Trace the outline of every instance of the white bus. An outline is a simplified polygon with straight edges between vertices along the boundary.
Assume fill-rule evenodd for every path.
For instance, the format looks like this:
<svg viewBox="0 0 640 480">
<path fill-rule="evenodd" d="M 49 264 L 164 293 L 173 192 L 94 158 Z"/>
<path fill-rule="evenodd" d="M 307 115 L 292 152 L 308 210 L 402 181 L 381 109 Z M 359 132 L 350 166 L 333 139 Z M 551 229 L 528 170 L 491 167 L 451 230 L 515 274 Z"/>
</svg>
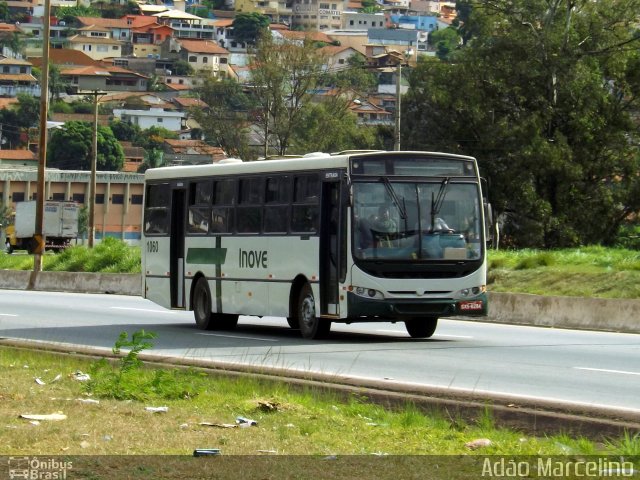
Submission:
<svg viewBox="0 0 640 480">
<path fill-rule="evenodd" d="M 440 317 L 468 315 L 479 316 L 487 314 L 486 275 L 485 208 L 477 164 L 473 157 L 441 153 L 372 151 L 335 154 L 309 154 L 304 157 L 246 162 L 230 159 L 214 164 L 151 169 L 146 172 L 142 264 L 144 297 L 169 309 L 193 310 L 197 326 L 203 329 L 234 329 L 239 315 L 283 317 L 306 338 L 320 338 L 328 334 L 332 322 L 404 322 L 410 337 L 425 338 L 433 335 Z"/>
</svg>

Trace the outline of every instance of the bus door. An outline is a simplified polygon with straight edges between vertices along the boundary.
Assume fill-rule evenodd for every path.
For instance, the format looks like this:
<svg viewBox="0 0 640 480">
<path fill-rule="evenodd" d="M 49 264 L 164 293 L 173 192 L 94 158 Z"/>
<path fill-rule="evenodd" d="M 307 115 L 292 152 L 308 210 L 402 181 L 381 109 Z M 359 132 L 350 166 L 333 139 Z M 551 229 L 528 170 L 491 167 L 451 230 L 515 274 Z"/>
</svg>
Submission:
<svg viewBox="0 0 640 480">
<path fill-rule="evenodd" d="M 184 274 L 185 228 L 185 214 L 186 190 L 183 182 L 173 186 L 172 192 L 171 207 L 170 254 L 170 286 L 171 308 L 185 308 L 184 293 Z"/>
<path fill-rule="evenodd" d="M 345 233 L 345 210 L 341 201 L 343 189 L 340 172 L 326 172 L 323 180 L 321 200 L 320 257 L 320 316 L 336 316 L 340 315 L 339 306 L 339 283 L 345 269 L 346 238 Z"/>
</svg>

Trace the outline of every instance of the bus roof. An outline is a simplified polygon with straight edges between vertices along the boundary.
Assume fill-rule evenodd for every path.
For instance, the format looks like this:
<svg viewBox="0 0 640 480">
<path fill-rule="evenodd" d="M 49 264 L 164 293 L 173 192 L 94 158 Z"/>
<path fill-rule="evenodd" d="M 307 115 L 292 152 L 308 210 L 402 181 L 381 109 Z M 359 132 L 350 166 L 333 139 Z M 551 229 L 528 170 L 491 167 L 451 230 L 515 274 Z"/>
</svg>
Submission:
<svg viewBox="0 0 640 480">
<path fill-rule="evenodd" d="M 157 180 L 217 175 L 262 173 L 295 171 L 318 170 L 347 167 L 349 159 L 354 156 L 401 156 L 409 154 L 418 154 L 430 157 L 439 157 L 456 158 L 474 162 L 474 157 L 438 152 L 394 151 L 368 151 L 350 151 L 346 153 L 332 154 L 317 152 L 303 156 L 245 162 L 238 159 L 224 159 L 217 163 L 181 166 L 164 167 L 149 169 L 145 172 L 145 180 Z"/>
</svg>

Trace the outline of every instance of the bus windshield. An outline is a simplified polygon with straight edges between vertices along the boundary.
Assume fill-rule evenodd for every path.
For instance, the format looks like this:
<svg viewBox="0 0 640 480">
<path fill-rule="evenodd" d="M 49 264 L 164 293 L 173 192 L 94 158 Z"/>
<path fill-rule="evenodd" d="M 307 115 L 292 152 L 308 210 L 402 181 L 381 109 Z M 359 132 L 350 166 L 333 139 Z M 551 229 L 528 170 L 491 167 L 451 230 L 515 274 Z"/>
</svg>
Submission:
<svg viewBox="0 0 640 480">
<path fill-rule="evenodd" d="M 447 177 L 416 181 L 388 180 L 383 176 L 353 183 L 353 254 L 356 259 L 380 259 L 416 261 L 467 260 L 479 260 L 482 254 L 481 198 L 478 183 L 458 180 Z"/>
</svg>

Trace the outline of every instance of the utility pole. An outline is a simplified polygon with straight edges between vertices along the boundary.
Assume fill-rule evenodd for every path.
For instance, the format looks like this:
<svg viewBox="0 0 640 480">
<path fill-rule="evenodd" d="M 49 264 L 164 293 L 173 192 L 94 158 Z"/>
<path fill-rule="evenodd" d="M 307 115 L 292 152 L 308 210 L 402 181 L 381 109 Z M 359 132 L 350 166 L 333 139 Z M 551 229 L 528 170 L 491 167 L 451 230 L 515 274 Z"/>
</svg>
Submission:
<svg viewBox="0 0 640 480">
<path fill-rule="evenodd" d="M 95 236 L 95 211 L 97 164 L 97 141 L 98 119 L 98 97 L 104 95 L 105 93 L 96 90 L 88 94 L 93 96 L 93 121 L 92 144 L 91 171 L 90 177 L 89 198 L 88 232 L 88 247 L 93 249 Z"/>
<path fill-rule="evenodd" d="M 395 117 L 394 140 L 394 151 L 399 151 L 401 148 L 401 90 L 402 64 L 402 60 L 400 60 L 396 67 L 396 102 Z M 414 50 L 410 48 L 403 52 L 404 61 L 408 62 L 409 58 L 414 54 Z"/>
<path fill-rule="evenodd" d="M 402 61 L 397 63 L 396 72 L 396 100 L 395 117 L 394 140 L 394 151 L 399 151 L 401 147 L 400 121 L 401 119 L 401 83 Z"/>
<path fill-rule="evenodd" d="M 40 127 L 38 152 L 39 156 L 37 179 L 37 190 L 35 224 L 33 243 L 34 261 L 33 269 L 27 289 L 34 289 L 37 274 L 42 270 L 42 255 L 44 251 L 45 240 L 43 234 L 45 191 L 45 180 L 47 145 L 48 134 L 47 129 L 48 104 L 49 94 L 48 90 L 49 78 L 49 49 L 50 27 L 50 0 L 45 0 L 44 11 L 43 47 L 41 84 L 40 107 L 40 116 L 39 123 Z"/>
</svg>

